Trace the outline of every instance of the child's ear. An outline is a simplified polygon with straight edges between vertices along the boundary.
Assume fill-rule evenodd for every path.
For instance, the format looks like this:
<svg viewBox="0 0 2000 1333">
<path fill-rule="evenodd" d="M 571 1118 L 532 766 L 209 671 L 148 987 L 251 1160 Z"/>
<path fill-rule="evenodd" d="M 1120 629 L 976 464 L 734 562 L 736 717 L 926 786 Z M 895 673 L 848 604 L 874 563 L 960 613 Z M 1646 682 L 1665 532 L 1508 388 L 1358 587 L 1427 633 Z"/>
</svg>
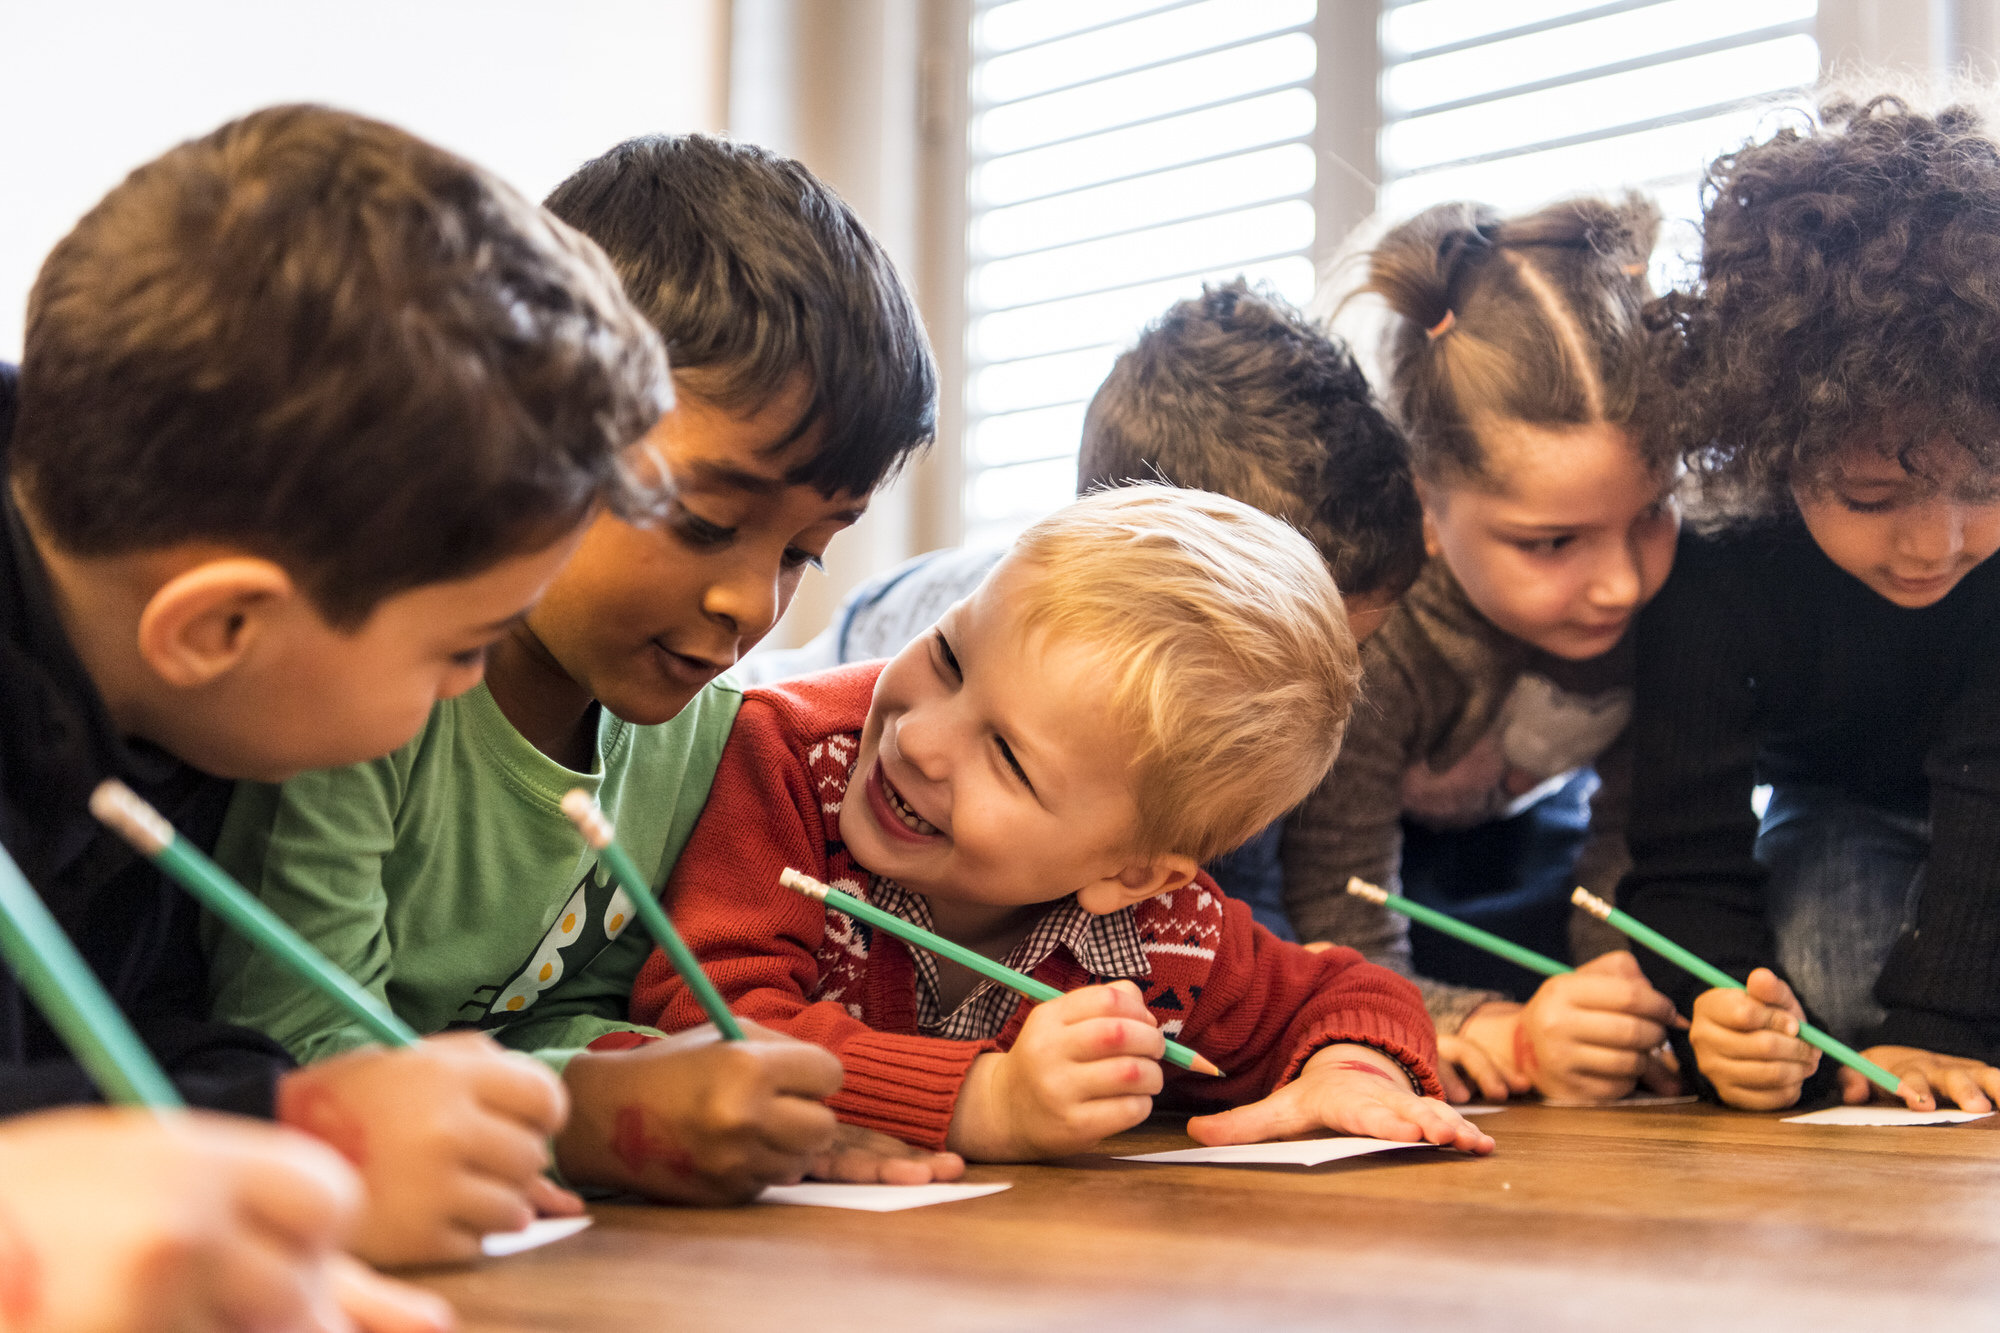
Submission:
<svg viewBox="0 0 2000 1333">
<path fill-rule="evenodd" d="M 1413 484 L 1421 506 L 1423 539 L 1427 556 L 1433 559 L 1441 555 L 1441 545 L 1438 537 L 1434 510 L 1441 499 L 1432 487 L 1420 479 L 1413 479 Z"/>
<path fill-rule="evenodd" d="M 1097 915 L 1108 915 L 1136 902 L 1181 888 L 1193 880 L 1199 872 L 1199 864 L 1183 854 L 1169 853 L 1132 863 L 1114 875 L 1093 882 L 1078 891 L 1077 900 L 1085 910 Z"/>
<path fill-rule="evenodd" d="M 234 557 L 202 562 L 170 579 L 149 598 L 139 617 L 137 646 L 142 660 L 168 685 L 184 689 L 200 688 L 218 679 L 242 661 L 276 614 L 288 608 L 298 589 L 280 565 L 258 558 Z"/>
</svg>

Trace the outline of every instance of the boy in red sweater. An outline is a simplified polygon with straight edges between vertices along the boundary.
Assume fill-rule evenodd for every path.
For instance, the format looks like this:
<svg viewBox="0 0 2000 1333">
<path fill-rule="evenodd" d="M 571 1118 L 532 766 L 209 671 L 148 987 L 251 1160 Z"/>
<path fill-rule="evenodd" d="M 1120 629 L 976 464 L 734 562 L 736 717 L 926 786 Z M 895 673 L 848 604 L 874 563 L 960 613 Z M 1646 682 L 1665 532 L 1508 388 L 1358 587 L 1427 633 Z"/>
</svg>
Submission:
<svg viewBox="0 0 2000 1333">
<path fill-rule="evenodd" d="M 1222 1080 L 1172 1071 L 1176 1102 L 1225 1110 L 1189 1122 L 1202 1143 L 1251 1142 L 1324 1128 L 1486 1152 L 1493 1142 L 1438 1099 L 1434 1034 L 1413 985 L 1345 948 L 1313 953 L 1277 940 L 1198 869 L 1302 799 L 1323 776 L 1355 697 L 1358 655 L 1326 566 L 1306 538 L 1252 507 L 1210 494 L 1143 485 L 1091 495 L 1030 529 L 975 593 L 890 663 L 845 668 L 746 696 L 702 817 L 669 886 L 679 926 L 736 1012 L 833 1050 L 847 1079 L 830 1104 L 843 1119 L 977 1160 L 1022 1160 L 1071 1154 L 1145 1119 L 1165 1085 L 1164 1038 L 1173 1035 L 1228 1071 Z M 777 886 L 790 865 L 1069 992 L 1042 1006 Z M 635 987 L 632 1019 L 672 1030 L 700 1024 L 703 1014 L 657 951 Z"/>
</svg>

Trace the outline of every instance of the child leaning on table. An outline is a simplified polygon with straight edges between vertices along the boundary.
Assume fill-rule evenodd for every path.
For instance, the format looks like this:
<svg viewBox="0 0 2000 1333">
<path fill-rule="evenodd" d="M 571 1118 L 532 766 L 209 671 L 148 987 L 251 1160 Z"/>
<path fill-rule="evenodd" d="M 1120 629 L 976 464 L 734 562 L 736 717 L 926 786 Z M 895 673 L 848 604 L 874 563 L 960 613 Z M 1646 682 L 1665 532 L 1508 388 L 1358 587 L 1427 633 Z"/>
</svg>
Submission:
<svg viewBox="0 0 2000 1333">
<path fill-rule="evenodd" d="M 472 1033 L 302 1068 L 264 1035 L 210 1018 L 196 902 L 89 815 L 89 794 L 107 776 L 123 778 L 201 847 L 212 847 L 234 784 L 384 754 L 415 734 L 434 703 L 474 684 L 487 646 L 548 583 L 601 503 L 642 496 L 620 479 L 619 458 L 671 398 L 662 350 L 595 247 L 475 166 L 379 121 L 294 105 L 258 111 L 166 152 L 114 187 L 47 256 L 30 295 L 20 376 L 0 373 L 0 839 L 191 1106 L 266 1118 L 318 1135 L 353 1159 L 368 1189 L 353 1246 L 378 1262 L 424 1262 L 477 1254 L 480 1233 L 524 1226 L 541 1207 L 577 1207 L 543 1177 L 547 1139 L 565 1120 L 563 1089 L 547 1071 Z M 165 1219 L 152 1266 L 123 1264 L 90 1209 L 23 1207 L 23 1225 L 52 1252 L 103 1243 L 98 1296 L 135 1281 L 134 1303 L 166 1319 L 186 1272 L 224 1308 L 311 1278 L 310 1251 L 342 1234 L 302 1184 L 294 1211 L 267 1206 L 301 1154 L 243 1122 L 148 1135 L 133 1119 L 57 1117 L 71 1190 L 118 1216 L 121 1241 L 142 1218 Z M 4 969 L 0 969 L 0 1115 L 95 1100 L 92 1081 Z M 192 1177 L 208 1210 L 161 1198 L 160 1181 Z M 0 1164 L 15 1199 L 24 1175 Z M 254 1323 L 287 1324 L 268 1303 Z M 225 1323 L 221 1308 L 188 1323 Z"/>
<path fill-rule="evenodd" d="M 1675 391 L 1673 429 L 1700 481 L 1702 535 L 1683 539 L 1677 574 L 1640 622 L 1632 869 L 1619 891 L 1631 913 L 1749 985 L 1710 989 L 1672 965 L 1645 955 L 1647 972 L 1693 1018 L 1687 1041 L 1707 1087 L 1730 1105 L 1769 1110 L 1839 1087 L 1847 1101 L 1866 1101 L 1871 1086 L 1794 1036 L 1805 1016 L 1898 1076 L 1910 1105 L 1929 1110 L 1938 1095 L 1981 1112 L 2000 1099 L 2000 561 L 2000 238 L 2000 139 L 1977 107 L 1957 104 L 1935 114 L 1890 97 L 1828 101 L 1816 119 L 1720 157 L 1708 168 L 1700 285 L 1663 303 L 1660 352 Z M 1753 783 L 1774 787 L 1761 816 L 1751 808 Z"/>
<path fill-rule="evenodd" d="M 1637 197 L 1619 201 L 1577 198 L 1511 218 L 1472 203 L 1440 204 L 1395 227 L 1369 255 L 1366 287 L 1390 306 L 1388 399 L 1407 432 L 1430 560 L 1363 651 L 1365 702 L 1327 779 L 1287 821 L 1281 850 L 1286 907 L 1302 939 L 1350 942 L 1408 929 L 1385 909 L 1346 894 L 1351 876 L 1426 898 L 1472 899 L 1480 889 L 1513 906 L 1513 919 L 1481 923 L 1583 966 L 1535 985 L 1522 1005 L 1495 991 L 1429 989 L 1445 1079 L 1454 1101 L 1472 1085 L 1493 1100 L 1531 1091 L 1570 1100 L 1615 1101 L 1641 1082 L 1672 1091 L 1676 1076 L 1649 1055 L 1674 1019 L 1671 1005 L 1645 980 L 1632 954 L 1567 903 L 1573 876 L 1608 895 L 1623 865 L 1634 617 L 1669 574 L 1678 522 L 1673 453 L 1644 429 L 1651 413 L 1641 313 L 1658 212 Z M 1594 770 L 1602 781 L 1589 805 L 1589 837 L 1574 857 L 1542 851 L 1520 831 L 1583 818 L 1581 807 L 1550 815 Z M 1418 842 L 1470 851 L 1425 875 L 1407 855 Z M 1537 870 L 1543 902 L 1522 912 L 1523 891 L 1497 891 Z M 1446 982 L 1478 979 L 1436 967 Z"/>
<path fill-rule="evenodd" d="M 1413 985 L 1345 948 L 1315 954 L 1278 940 L 1198 868 L 1296 803 L 1321 777 L 1354 701 L 1356 647 L 1325 564 L 1306 537 L 1247 505 L 1207 493 L 1138 485 L 1088 496 L 1030 529 L 973 594 L 889 663 L 842 668 L 747 695 L 705 812 L 669 886 L 678 922 L 712 978 L 738 1012 L 834 1050 L 848 1079 L 831 1104 L 847 1120 L 986 1161 L 1068 1154 L 1145 1119 L 1157 1093 L 1208 1112 L 1189 1127 L 1205 1143 L 1247 1142 L 1326 1128 L 1488 1152 L 1492 1141 L 1438 1099 L 1433 1033 Z M 1070 993 L 1042 1006 L 778 886 L 790 865 Z M 701 1010 L 656 950 L 633 993 L 633 1019 L 676 1029 L 701 1022 Z M 1165 1035 L 1190 1045 L 1228 1072 L 1219 1080 L 1160 1067 Z"/>
<path fill-rule="evenodd" d="M 682 1202 L 735 1202 L 808 1171 L 848 1179 L 926 1181 L 963 1164 L 839 1126 L 819 1100 L 839 1085 L 840 1067 L 817 1047 L 785 1039 L 721 1044 L 711 1029 L 668 1042 L 623 1020 L 633 982 L 651 947 L 629 901 L 559 807 L 569 789 L 592 791 L 617 825 L 621 843 L 656 884 L 664 880 L 700 812 L 741 695 L 723 671 L 767 633 L 831 540 L 866 508 L 871 492 L 934 433 L 935 368 L 914 306 L 887 256 L 846 206 L 797 162 L 751 146 L 695 135 L 632 139 L 583 166 L 550 196 L 550 211 L 602 245 L 635 302 L 667 342 L 676 400 L 635 452 L 634 465 L 669 484 L 658 514 L 598 514 L 541 599 L 492 646 L 483 683 L 435 707 L 417 737 L 383 760 L 238 790 L 217 853 L 263 900 L 420 1031 L 475 1028 L 561 1072 L 573 1113 L 553 1149 L 567 1180 Z M 218 1012 L 276 1037 L 304 1061 L 328 1061 L 369 1040 L 344 1012 L 224 931 L 214 933 Z"/>
</svg>

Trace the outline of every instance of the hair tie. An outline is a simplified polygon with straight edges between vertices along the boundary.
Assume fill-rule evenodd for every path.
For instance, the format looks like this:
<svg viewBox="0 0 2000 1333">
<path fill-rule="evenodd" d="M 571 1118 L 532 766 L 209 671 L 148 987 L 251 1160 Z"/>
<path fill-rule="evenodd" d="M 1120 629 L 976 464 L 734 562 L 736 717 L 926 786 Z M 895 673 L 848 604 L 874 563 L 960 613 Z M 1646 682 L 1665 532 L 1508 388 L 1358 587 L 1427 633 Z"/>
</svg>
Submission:
<svg viewBox="0 0 2000 1333">
<path fill-rule="evenodd" d="M 1637 277 L 1644 275 L 1648 270 L 1649 264 L 1641 262 L 1624 266 L 1622 271 L 1626 276 Z"/>
<path fill-rule="evenodd" d="M 1427 338 L 1433 342 L 1446 334 L 1455 324 L 1455 311 L 1448 308 L 1443 316 L 1437 323 L 1426 330 Z"/>
</svg>

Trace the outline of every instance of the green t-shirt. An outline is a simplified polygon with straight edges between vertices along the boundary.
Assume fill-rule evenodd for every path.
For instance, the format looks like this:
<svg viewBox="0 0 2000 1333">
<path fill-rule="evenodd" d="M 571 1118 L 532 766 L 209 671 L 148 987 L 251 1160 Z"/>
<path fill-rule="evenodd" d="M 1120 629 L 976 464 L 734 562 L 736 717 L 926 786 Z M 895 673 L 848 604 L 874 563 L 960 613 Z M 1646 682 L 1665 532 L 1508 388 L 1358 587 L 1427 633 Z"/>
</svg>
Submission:
<svg viewBox="0 0 2000 1333">
<path fill-rule="evenodd" d="M 651 1031 L 623 1021 L 632 985 L 652 946 L 628 899 L 559 808 L 564 793 L 580 787 L 597 795 L 625 848 L 657 888 L 663 886 L 700 813 L 741 700 L 740 687 L 726 677 L 704 689 L 673 721 L 654 726 L 631 725 L 600 710 L 594 773 L 575 773 L 541 754 L 509 724 L 484 685 L 436 706 L 423 732 L 382 761 L 300 775 L 282 785 L 239 784 L 219 840 L 216 859 L 318 948 L 420 1032 L 477 1027 L 561 1070 L 575 1052 L 609 1031 Z M 306 1063 L 373 1040 L 338 1008 L 213 918 L 204 923 L 217 1018 L 267 1032 Z"/>
</svg>

